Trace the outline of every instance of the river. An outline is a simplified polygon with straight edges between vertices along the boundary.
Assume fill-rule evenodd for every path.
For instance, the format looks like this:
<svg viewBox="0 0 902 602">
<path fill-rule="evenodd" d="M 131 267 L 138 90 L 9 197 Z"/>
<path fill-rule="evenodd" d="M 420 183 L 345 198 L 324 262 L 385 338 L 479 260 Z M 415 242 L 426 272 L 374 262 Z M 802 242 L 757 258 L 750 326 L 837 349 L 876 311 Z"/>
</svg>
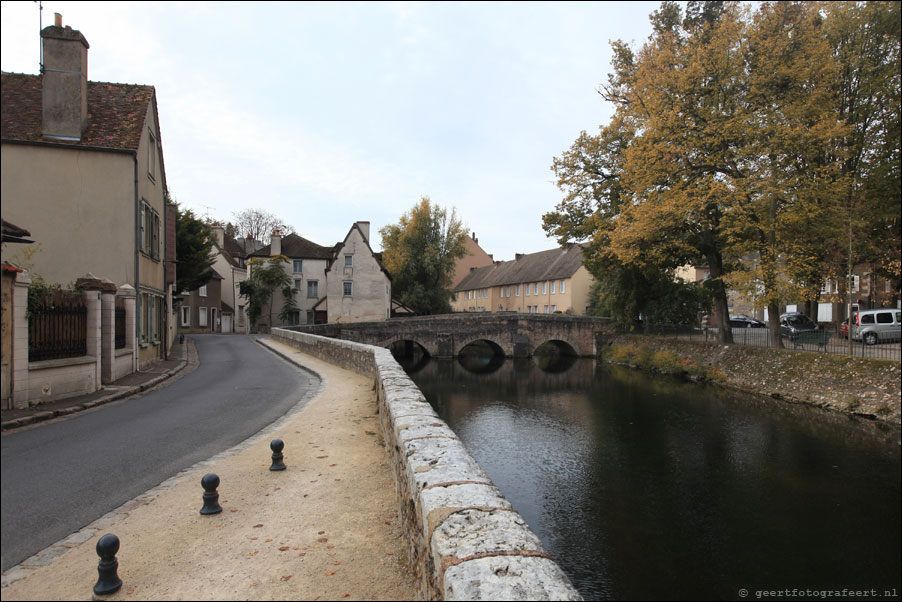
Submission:
<svg viewBox="0 0 902 602">
<path fill-rule="evenodd" d="M 477 356 L 462 360 L 423 360 L 408 369 L 417 385 L 539 537 L 585 599 L 761 599 L 774 590 L 810 590 L 808 598 L 845 590 L 876 590 L 876 597 L 899 598 L 902 539 L 899 429 L 802 406 L 610 366 L 583 359 L 542 367 L 538 360 L 515 360 Z"/>
</svg>

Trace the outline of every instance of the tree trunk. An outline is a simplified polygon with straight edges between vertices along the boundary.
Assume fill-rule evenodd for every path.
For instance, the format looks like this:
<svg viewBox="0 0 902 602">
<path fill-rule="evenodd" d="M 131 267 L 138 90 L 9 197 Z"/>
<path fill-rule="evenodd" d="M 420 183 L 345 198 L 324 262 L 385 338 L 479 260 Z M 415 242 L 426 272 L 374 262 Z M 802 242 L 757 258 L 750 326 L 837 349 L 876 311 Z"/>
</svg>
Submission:
<svg viewBox="0 0 902 602">
<path fill-rule="evenodd" d="M 784 347 L 780 331 L 780 312 L 779 303 L 776 301 L 771 301 L 768 305 L 768 329 L 770 344 L 771 347 L 780 349 Z"/>
<path fill-rule="evenodd" d="M 723 344 L 733 344 L 732 330 L 729 324 L 729 308 L 726 288 L 722 280 L 723 272 L 723 262 L 721 254 L 717 251 L 713 251 L 708 254 L 709 272 L 709 277 L 712 282 L 714 294 L 713 317 L 713 324 L 718 330 L 718 341 Z"/>
</svg>

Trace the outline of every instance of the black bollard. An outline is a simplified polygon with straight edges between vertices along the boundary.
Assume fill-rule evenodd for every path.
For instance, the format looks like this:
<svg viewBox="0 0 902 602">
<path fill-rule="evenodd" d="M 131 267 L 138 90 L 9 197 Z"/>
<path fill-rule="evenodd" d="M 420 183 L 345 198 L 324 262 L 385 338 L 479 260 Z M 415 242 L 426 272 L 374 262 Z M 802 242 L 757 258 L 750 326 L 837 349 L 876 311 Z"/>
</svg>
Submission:
<svg viewBox="0 0 902 602">
<path fill-rule="evenodd" d="M 199 514 L 206 515 L 216 514 L 222 512 L 222 508 L 218 503 L 219 493 L 216 491 L 220 483 L 220 479 L 215 473 L 208 473 L 202 479 L 201 484 L 205 491 L 203 495 L 203 506 Z"/>
<path fill-rule="evenodd" d="M 272 464 L 269 470 L 272 471 L 278 471 L 285 470 L 286 466 L 283 461 L 283 454 L 281 453 L 284 447 L 284 442 L 280 439 L 274 439 L 271 443 L 270 447 L 273 452 L 272 457 Z"/>
<path fill-rule="evenodd" d="M 98 582 L 94 585 L 93 590 L 96 595 L 108 595 L 116 592 L 121 588 L 122 582 L 119 578 L 117 573 L 119 561 L 115 558 L 120 546 L 120 542 L 117 536 L 112 534 L 107 534 L 100 538 L 96 546 L 96 551 L 101 560 L 98 562 Z"/>
</svg>

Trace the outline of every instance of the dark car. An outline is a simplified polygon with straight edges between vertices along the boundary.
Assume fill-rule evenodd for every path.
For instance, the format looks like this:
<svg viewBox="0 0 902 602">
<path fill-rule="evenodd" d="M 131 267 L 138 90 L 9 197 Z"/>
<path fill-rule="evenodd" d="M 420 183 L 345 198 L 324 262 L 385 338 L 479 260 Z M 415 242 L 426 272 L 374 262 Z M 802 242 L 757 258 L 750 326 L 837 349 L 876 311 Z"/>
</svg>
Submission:
<svg viewBox="0 0 902 602">
<path fill-rule="evenodd" d="M 764 328 L 767 326 L 762 322 L 748 317 L 744 315 L 735 315 L 729 317 L 729 323 L 732 328 Z"/>
<path fill-rule="evenodd" d="M 799 312 L 788 312 L 780 315 L 780 324 L 781 336 L 787 337 L 791 340 L 795 340 L 801 332 L 807 332 L 816 331 L 821 328 L 806 315 Z"/>
</svg>

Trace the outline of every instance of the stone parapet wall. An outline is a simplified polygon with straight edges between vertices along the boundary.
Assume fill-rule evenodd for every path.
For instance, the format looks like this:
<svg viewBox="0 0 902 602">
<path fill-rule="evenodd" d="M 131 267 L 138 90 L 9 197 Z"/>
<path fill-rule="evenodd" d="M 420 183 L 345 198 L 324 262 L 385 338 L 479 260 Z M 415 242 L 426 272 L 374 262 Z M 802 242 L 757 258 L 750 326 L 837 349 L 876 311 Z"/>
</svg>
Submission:
<svg viewBox="0 0 902 602">
<path fill-rule="evenodd" d="M 358 343 L 274 328 L 273 337 L 308 354 L 374 379 L 381 425 L 395 476 L 408 543 L 408 556 L 419 581 L 420 593 L 425 599 L 466 600 L 582 600 L 566 576 L 544 549 L 539 540 L 478 465 L 457 436 L 437 415 L 420 391 L 386 349 Z"/>
</svg>

